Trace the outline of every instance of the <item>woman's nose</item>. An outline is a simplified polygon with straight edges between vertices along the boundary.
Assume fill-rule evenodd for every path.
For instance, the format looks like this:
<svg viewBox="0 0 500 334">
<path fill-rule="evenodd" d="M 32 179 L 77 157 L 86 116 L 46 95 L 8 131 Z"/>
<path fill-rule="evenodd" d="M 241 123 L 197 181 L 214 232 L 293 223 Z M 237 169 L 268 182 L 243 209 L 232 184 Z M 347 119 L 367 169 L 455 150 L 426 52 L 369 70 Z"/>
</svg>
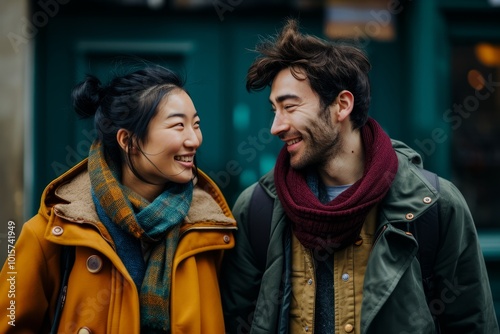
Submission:
<svg viewBox="0 0 500 334">
<path fill-rule="evenodd" d="M 190 129 L 187 134 L 186 137 L 185 141 L 185 145 L 190 147 L 194 147 L 196 148 L 200 146 L 202 141 L 202 137 L 201 132 L 199 129 Z"/>
</svg>

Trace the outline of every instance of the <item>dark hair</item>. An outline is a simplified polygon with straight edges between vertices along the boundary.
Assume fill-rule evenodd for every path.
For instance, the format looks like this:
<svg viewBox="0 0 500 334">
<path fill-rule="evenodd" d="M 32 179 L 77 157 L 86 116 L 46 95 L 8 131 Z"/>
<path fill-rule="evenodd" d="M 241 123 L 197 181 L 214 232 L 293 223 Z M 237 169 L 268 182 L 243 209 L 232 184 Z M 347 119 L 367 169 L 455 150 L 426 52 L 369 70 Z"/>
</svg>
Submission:
<svg viewBox="0 0 500 334">
<path fill-rule="evenodd" d="M 350 117 L 354 128 L 358 128 L 364 125 L 367 121 L 370 102 L 370 86 L 368 74 L 371 68 L 368 58 L 359 48 L 345 44 L 334 44 L 314 36 L 299 33 L 297 20 L 289 19 L 279 34 L 274 38 L 267 39 L 258 44 L 255 51 L 260 53 L 248 70 L 246 87 L 248 91 L 255 90 L 261 90 L 271 85 L 277 73 L 286 68 L 290 68 L 293 75 L 299 78 L 299 72 L 304 71 L 312 88 L 319 96 L 322 107 L 325 108 L 331 104 L 342 90 L 349 90 L 354 95 L 354 107 Z"/>
<path fill-rule="evenodd" d="M 158 106 L 162 99 L 176 89 L 184 90 L 184 81 L 174 72 L 163 67 L 152 65 L 125 75 L 113 78 L 107 86 L 103 86 L 98 78 L 92 75 L 87 75 L 86 79 L 77 85 L 72 92 L 73 105 L 76 112 L 83 118 L 94 117 L 94 124 L 98 138 L 102 143 L 105 153 L 116 165 L 121 166 L 122 158 L 126 161 L 133 173 L 144 182 L 149 182 L 139 175 L 130 158 L 131 147 L 138 142 L 142 142 L 146 139 L 148 126 L 152 118 L 157 114 Z M 128 141 L 129 155 L 123 154 L 116 137 L 118 130 L 124 128 L 132 133 L 132 140 Z"/>
</svg>

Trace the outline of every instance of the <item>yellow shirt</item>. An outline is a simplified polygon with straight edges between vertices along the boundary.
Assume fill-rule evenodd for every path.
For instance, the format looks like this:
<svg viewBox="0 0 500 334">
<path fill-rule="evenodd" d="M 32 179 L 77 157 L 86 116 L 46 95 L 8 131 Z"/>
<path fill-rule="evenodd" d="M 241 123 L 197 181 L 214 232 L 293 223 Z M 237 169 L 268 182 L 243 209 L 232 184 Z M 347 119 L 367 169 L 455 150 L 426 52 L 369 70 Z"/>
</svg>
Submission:
<svg viewBox="0 0 500 334">
<path fill-rule="evenodd" d="M 360 333 L 361 306 L 364 276 L 374 238 L 377 210 L 375 206 L 369 213 L 360 233 L 361 240 L 350 246 L 334 253 L 333 268 L 334 280 L 335 334 L 348 333 Z M 312 251 L 304 247 L 292 233 L 292 271 L 291 275 L 292 291 L 290 310 L 290 333 L 294 334 L 301 333 L 314 333 L 315 307 L 315 289 L 316 291 L 314 260 Z"/>
</svg>

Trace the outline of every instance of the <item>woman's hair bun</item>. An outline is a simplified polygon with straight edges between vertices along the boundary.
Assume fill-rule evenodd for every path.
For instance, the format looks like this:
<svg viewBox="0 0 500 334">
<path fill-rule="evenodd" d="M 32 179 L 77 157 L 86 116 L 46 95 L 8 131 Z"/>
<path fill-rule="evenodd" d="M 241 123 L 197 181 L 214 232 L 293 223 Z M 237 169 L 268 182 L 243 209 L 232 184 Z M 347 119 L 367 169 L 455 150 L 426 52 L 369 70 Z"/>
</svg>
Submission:
<svg viewBox="0 0 500 334">
<path fill-rule="evenodd" d="M 100 104 L 103 93 L 103 88 L 100 81 L 97 77 L 91 75 L 87 75 L 85 80 L 81 82 L 73 89 L 72 96 L 73 106 L 78 115 L 79 115 L 83 118 L 88 118 L 94 116 Z"/>
</svg>

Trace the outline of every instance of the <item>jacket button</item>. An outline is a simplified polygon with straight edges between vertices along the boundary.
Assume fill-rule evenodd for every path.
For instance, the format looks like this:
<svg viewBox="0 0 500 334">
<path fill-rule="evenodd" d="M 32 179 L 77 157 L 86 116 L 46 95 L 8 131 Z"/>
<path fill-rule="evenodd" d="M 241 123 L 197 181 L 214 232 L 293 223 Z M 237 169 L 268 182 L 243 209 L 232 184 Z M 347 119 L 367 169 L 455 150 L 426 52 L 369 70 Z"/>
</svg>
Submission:
<svg viewBox="0 0 500 334">
<path fill-rule="evenodd" d="M 92 334 L 92 331 L 87 327 L 82 327 L 78 330 L 77 334 Z"/>
<path fill-rule="evenodd" d="M 224 235 L 223 238 L 223 240 L 226 244 L 230 242 L 230 237 L 228 235 Z"/>
<path fill-rule="evenodd" d="M 62 227 L 58 226 L 54 226 L 52 229 L 52 234 L 56 236 L 58 236 L 62 235 L 64 230 L 63 229 Z"/>
<path fill-rule="evenodd" d="M 408 220 L 412 220 L 414 218 L 414 214 L 412 213 L 407 213 L 405 216 L 406 219 Z"/>
<path fill-rule="evenodd" d="M 102 260 L 99 256 L 95 255 L 92 255 L 87 259 L 86 264 L 87 268 L 89 272 L 94 274 L 99 272 L 102 268 L 103 264 Z"/>
<path fill-rule="evenodd" d="M 341 277 L 344 282 L 347 282 L 349 280 L 350 276 L 348 273 L 343 273 Z"/>
<path fill-rule="evenodd" d="M 309 279 L 307 282 L 308 285 L 312 285 L 313 281 L 312 279 Z"/>
<path fill-rule="evenodd" d="M 423 198 L 423 202 L 426 204 L 430 204 L 432 201 L 431 197 L 427 197 L 429 196 Z"/>
<path fill-rule="evenodd" d="M 354 327 L 352 324 L 346 324 L 344 328 L 345 332 L 350 333 L 353 331 Z"/>
</svg>

